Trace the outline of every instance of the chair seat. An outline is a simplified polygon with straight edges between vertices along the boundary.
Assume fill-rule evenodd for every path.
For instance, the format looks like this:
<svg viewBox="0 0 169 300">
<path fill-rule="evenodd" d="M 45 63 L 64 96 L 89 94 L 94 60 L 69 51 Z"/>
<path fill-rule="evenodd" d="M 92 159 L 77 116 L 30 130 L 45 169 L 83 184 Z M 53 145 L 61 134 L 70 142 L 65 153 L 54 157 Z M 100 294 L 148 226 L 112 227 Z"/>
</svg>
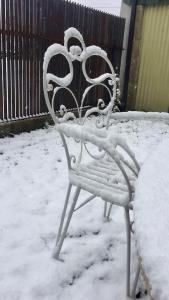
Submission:
<svg viewBox="0 0 169 300">
<path fill-rule="evenodd" d="M 69 179 L 72 184 L 81 188 L 87 191 L 96 196 L 100 197 L 105 201 L 121 206 L 126 207 L 129 203 L 129 196 L 128 189 L 126 185 L 125 181 L 121 172 L 112 161 L 109 161 L 105 159 L 100 160 L 94 160 L 86 165 L 82 164 L 78 165 L 75 169 L 72 169 L 69 173 Z M 132 173 L 129 177 L 129 179 L 134 191 L 134 185 L 135 179 Z"/>
</svg>

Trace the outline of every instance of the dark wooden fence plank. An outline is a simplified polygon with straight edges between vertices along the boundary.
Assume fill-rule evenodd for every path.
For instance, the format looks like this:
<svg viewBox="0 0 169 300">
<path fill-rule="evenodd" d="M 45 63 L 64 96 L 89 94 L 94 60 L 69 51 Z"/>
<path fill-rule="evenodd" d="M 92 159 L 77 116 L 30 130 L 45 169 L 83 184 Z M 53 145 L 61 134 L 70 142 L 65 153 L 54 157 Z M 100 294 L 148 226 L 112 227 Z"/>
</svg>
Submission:
<svg viewBox="0 0 169 300">
<path fill-rule="evenodd" d="M 4 105 L 3 101 L 4 103 L 3 87 L 3 65 L 2 50 L 3 52 L 2 45 L 2 33 L 0 33 L 0 75 L 1 73 L 0 80 L 0 119 L 1 121 L 4 117 Z M 2 8 L 0 11 L 0 29 L 2 32 Z"/>
<path fill-rule="evenodd" d="M 2 20 L 2 69 L 3 87 L 2 85 L 3 93 L 3 111 L 4 119 L 6 120 L 8 117 L 8 107 L 7 90 L 7 82 L 6 77 L 7 79 L 7 74 L 6 59 L 7 61 L 6 55 L 7 57 L 6 48 L 6 38 L 5 34 L 6 28 L 6 2 L 5 0 L 1 2 Z"/>
<path fill-rule="evenodd" d="M 47 112 L 45 101 L 43 95 L 42 76 L 43 72 L 42 68 L 44 52 L 51 43 L 63 43 L 63 38 L 64 30 L 73 26 L 77 28 L 83 34 L 86 45 L 90 45 L 95 44 L 106 50 L 113 63 L 118 73 L 119 72 L 122 49 L 124 28 L 124 19 L 108 14 L 77 4 L 68 1 L 58 0 L 0 0 L 0 75 L 0 121 L 12 120 L 39 115 Z M 71 87 L 80 101 L 84 89 L 86 85 L 81 69 L 80 63 L 76 62 L 75 77 L 71 85 Z M 87 62 L 87 70 L 94 76 L 106 71 L 106 66 L 100 62 L 101 60 L 95 57 Z M 63 77 L 68 71 L 68 66 L 63 57 L 59 57 L 60 64 L 53 71 Z M 86 105 L 94 105 L 93 99 L 103 96 L 105 92 L 101 90 L 93 90 L 86 100 Z M 63 95 L 66 102 L 67 107 L 72 109 L 75 105 L 68 94 L 59 93 L 59 103 L 61 103 Z M 71 45 L 74 40 L 69 42 Z"/>
</svg>

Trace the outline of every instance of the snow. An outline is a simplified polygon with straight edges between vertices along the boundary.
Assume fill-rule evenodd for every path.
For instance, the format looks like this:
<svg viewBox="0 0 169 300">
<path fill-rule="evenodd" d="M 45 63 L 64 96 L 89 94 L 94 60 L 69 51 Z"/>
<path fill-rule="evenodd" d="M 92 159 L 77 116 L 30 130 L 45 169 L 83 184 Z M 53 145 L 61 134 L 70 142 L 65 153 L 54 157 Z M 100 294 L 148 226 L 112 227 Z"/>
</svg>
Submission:
<svg viewBox="0 0 169 300">
<path fill-rule="evenodd" d="M 99 47 L 94 45 L 90 45 L 92 46 L 88 46 L 81 54 L 81 59 L 82 61 L 87 59 L 89 57 L 93 55 L 97 55 L 103 57 L 103 58 L 107 58 L 107 53 Z"/>
<path fill-rule="evenodd" d="M 81 172 L 76 172 L 76 173 L 72 171 L 69 177 L 71 182 L 77 186 L 84 188 L 91 193 L 96 195 L 102 198 L 103 199 L 105 199 L 111 203 L 115 204 L 119 206 L 127 206 L 129 199 L 128 200 L 129 197 L 127 193 L 119 189 L 118 189 L 112 185 L 112 187 L 104 182 L 102 178 L 99 183 L 98 181 L 99 181 L 97 176 L 87 174 L 87 175 Z M 77 177 L 77 173 L 79 173 L 78 175 Z"/>
<path fill-rule="evenodd" d="M 81 209 L 74 213 L 62 251 L 61 257 L 64 262 L 53 260 L 52 255 L 57 231 L 68 181 L 66 159 L 63 147 L 59 136 L 54 127 L 50 127 L 45 129 L 19 135 L 12 138 L 1 139 L 0 144 L 0 238 L 1 243 L 0 250 L 0 299 L 5 300 L 61 300 L 67 300 L 71 299 L 78 300 L 104 300 L 125 300 L 126 240 L 123 209 L 114 207 L 112 211 L 112 221 L 108 223 L 103 222 L 103 201 L 97 198 L 91 201 Z M 145 160 L 165 137 L 169 137 L 169 128 L 167 124 L 159 122 L 143 121 L 136 121 L 121 122 L 114 121 L 111 127 L 112 133 L 126 138 L 140 164 Z M 136 256 L 133 242 L 132 246 L 133 252 L 133 259 L 132 272 L 136 261 Z M 72 143 L 72 151 L 76 152 L 76 145 Z M 86 193 L 82 193 L 82 202 L 86 197 Z"/>
<path fill-rule="evenodd" d="M 142 258 L 143 267 L 148 277 L 150 285 L 152 288 L 152 295 L 153 299 L 167 300 L 169 293 L 169 279 L 167 275 L 169 270 L 169 158 L 168 154 L 169 144 L 169 138 L 167 137 L 155 150 L 150 157 L 146 159 L 141 170 L 136 188 L 134 207 L 135 213 L 135 228 L 139 252 Z"/>
<path fill-rule="evenodd" d="M 130 111 L 126 112 L 117 112 L 111 115 L 112 119 L 115 120 L 143 120 L 156 121 L 160 122 L 162 121 L 168 123 L 169 123 L 169 115 L 168 113 L 160 112 L 162 113 L 154 112 L 143 112 L 133 111 Z"/>
<path fill-rule="evenodd" d="M 65 46 L 55 43 L 48 47 L 47 51 L 45 52 L 43 66 L 43 70 L 45 79 L 44 81 L 45 85 L 44 85 L 47 90 L 46 86 L 48 83 L 49 87 L 48 88 L 49 91 L 51 88 L 51 84 L 49 85 L 49 82 L 51 81 L 55 82 L 59 85 L 66 87 L 71 83 L 73 76 L 73 68 L 71 60 L 69 55 Z M 62 54 L 68 62 L 70 71 L 65 77 L 59 77 L 53 74 L 49 73 L 47 73 L 48 65 L 52 57 L 59 54 Z M 46 83 L 45 81 L 46 79 Z"/>
<path fill-rule="evenodd" d="M 73 27 L 71 27 L 67 29 L 64 33 L 64 45 L 66 48 L 67 50 L 68 48 L 68 43 L 69 39 L 73 37 L 79 40 L 82 46 L 83 50 L 85 50 L 85 46 L 84 42 L 83 37 L 79 31 L 75 28 Z"/>
</svg>

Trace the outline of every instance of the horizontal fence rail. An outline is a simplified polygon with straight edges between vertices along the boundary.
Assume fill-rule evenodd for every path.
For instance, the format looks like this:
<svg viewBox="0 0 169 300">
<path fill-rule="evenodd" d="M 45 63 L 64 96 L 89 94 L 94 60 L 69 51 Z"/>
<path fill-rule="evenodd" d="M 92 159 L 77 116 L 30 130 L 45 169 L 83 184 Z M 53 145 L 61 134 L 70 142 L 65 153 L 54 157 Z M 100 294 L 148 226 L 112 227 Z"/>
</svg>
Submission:
<svg viewBox="0 0 169 300">
<path fill-rule="evenodd" d="M 47 114 L 47 110 L 43 94 L 42 79 L 42 66 L 44 53 L 49 45 L 55 43 L 59 43 L 63 44 L 64 31 L 69 27 L 75 27 L 81 32 L 85 39 L 86 45 L 90 45 L 94 44 L 106 50 L 110 58 L 117 73 L 119 72 L 121 58 L 124 28 L 125 22 L 122 18 L 101 12 L 81 5 L 60 0 L 0 0 L 0 121 L 2 122 L 15 120 Z M 79 66 L 76 67 L 75 78 L 72 83 L 72 88 L 76 91 L 77 97 L 81 97 L 82 91 L 85 88 Z M 104 67 L 98 57 L 93 60 L 88 62 L 88 69 L 93 75 L 101 73 Z M 55 72 L 60 76 L 66 75 L 67 66 L 62 57 L 58 57 L 59 61 L 59 66 Z M 103 91 L 94 91 L 87 104 L 92 106 L 94 97 L 98 97 L 103 94 Z M 74 108 L 69 100 L 68 95 L 64 95 L 60 94 L 58 103 L 61 101 L 61 97 L 65 97 L 69 109 Z"/>
</svg>

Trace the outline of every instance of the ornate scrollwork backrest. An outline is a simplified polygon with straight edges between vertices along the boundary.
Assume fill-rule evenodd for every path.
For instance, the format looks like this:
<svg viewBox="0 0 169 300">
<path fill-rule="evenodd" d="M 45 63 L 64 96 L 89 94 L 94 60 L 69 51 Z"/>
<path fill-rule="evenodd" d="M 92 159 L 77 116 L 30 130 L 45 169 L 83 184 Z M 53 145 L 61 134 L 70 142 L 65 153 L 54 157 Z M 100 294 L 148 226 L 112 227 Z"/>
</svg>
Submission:
<svg viewBox="0 0 169 300">
<path fill-rule="evenodd" d="M 109 118 L 113 108 L 116 95 L 116 76 L 112 65 L 110 61 L 107 56 L 107 53 L 99 47 L 93 46 L 86 47 L 83 38 L 81 34 L 76 28 L 70 28 L 65 31 L 64 41 L 64 45 L 58 44 L 54 44 L 48 47 L 44 57 L 43 70 L 43 86 L 46 103 L 49 111 L 55 123 L 59 123 L 73 118 L 77 123 L 83 124 L 88 116 L 95 113 L 107 117 L 106 126 L 108 127 Z M 69 87 L 73 79 L 74 72 L 73 67 L 73 61 L 77 60 L 82 63 L 82 71 L 84 76 L 86 80 L 90 85 L 85 89 L 83 94 L 79 106 L 76 97 L 73 92 Z M 101 86 L 105 88 L 109 94 L 110 100 L 107 107 L 102 99 L 98 99 L 97 106 L 87 110 L 84 117 L 82 119 L 82 110 L 85 104 L 85 100 L 87 95 L 91 89 L 96 86 Z M 78 114 L 75 115 L 73 112 L 68 112 L 66 107 L 62 104 L 60 107 L 60 113 L 63 118 L 58 118 L 55 113 L 54 108 L 54 104 L 57 97 L 57 93 L 60 89 L 64 89 L 68 91 L 71 95 L 73 97 Z M 87 74 L 86 67 L 86 61 L 93 56 L 98 56 L 104 59 L 110 69 L 110 73 L 105 73 L 96 78 L 92 78 Z M 48 66 L 51 58 L 59 54 L 63 55 L 67 61 L 69 66 L 69 73 L 64 77 L 59 77 L 55 75 L 48 72 Z M 82 47 L 76 46 L 72 46 L 68 50 L 68 43 L 71 38 L 76 38 L 80 43 Z M 53 93 L 52 99 L 50 102 L 48 92 L 52 91 Z M 58 85 L 54 89 L 54 83 Z M 107 84 L 104 83 L 107 79 Z M 78 119 L 76 116 L 78 115 Z"/>
<path fill-rule="evenodd" d="M 70 28 L 65 31 L 64 36 L 64 45 L 58 44 L 54 44 L 49 46 L 44 56 L 43 71 L 43 84 L 44 94 L 47 106 L 50 113 L 55 124 L 61 123 L 70 119 L 79 124 L 83 125 L 85 121 L 90 115 L 94 114 L 98 114 L 101 118 L 96 118 L 96 126 L 99 127 L 106 126 L 108 129 L 110 116 L 112 112 L 116 96 L 116 76 L 112 65 L 110 61 L 107 56 L 107 53 L 99 47 L 93 46 L 86 47 L 83 38 L 81 34 L 76 28 Z M 85 78 L 89 85 L 84 91 L 79 106 L 75 95 L 69 87 L 73 79 L 74 72 L 73 63 L 76 60 L 82 63 L 82 71 Z M 105 103 L 103 99 L 98 99 L 96 106 L 88 109 L 82 118 L 82 111 L 85 105 L 85 100 L 90 90 L 97 86 L 101 86 L 107 90 L 110 99 L 106 107 Z M 110 70 L 110 73 L 105 73 L 95 78 L 91 78 L 88 74 L 86 70 L 86 61 L 93 56 L 98 56 L 102 58 L 107 64 Z M 60 54 L 64 56 L 69 66 L 69 73 L 64 77 L 59 77 L 51 73 L 48 73 L 48 67 L 50 62 L 53 57 Z M 65 89 L 71 96 L 74 100 L 75 106 L 77 110 L 76 114 L 71 111 L 68 111 L 65 105 L 61 104 L 60 109 L 61 119 L 57 116 L 54 109 L 54 105 L 57 98 L 57 94 L 61 89 Z M 80 42 L 81 46 L 72 46 L 68 49 L 68 43 L 71 38 L 75 38 Z M 70 159 L 68 150 L 66 142 L 62 135 L 62 138 L 66 152 L 69 168 L 70 166 Z M 52 98 L 49 97 L 49 92 L 52 93 Z M 87 151 L 87 147 L 84 143 L 84 146 Z M 82 151 L 82 145 L 81 147 L 81 153 Z"/>
</svg>

